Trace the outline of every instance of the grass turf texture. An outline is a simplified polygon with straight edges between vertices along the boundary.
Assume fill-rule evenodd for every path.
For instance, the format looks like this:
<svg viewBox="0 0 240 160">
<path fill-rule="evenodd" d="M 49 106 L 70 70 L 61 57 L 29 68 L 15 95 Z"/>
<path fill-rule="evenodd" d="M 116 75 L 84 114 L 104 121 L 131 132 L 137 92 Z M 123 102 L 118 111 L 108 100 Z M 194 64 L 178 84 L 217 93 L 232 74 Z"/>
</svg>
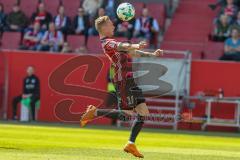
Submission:
<svg viewBox="0 0 240 160">
<path fill-rule="evenodd" d="M 108 127 L 101 127 L 80 128 L 70 125 L 50 125 L 37 123 L 33 124 L 12 123 L 0 122 L 0 160 L 82 160 L 125 160 L 136 159 L 129 154 L 123 152 L 122 149 L 128 139 L 129 133 L 129 129 L 120 129 Z M 240 160 L 240 134 L 224 133 L 187 132 L 180 131 L 176 132 L 173 131 L 144 129 L 138 138 L 137 145 L 144 155 L 147 160 Z"/>
</svg>

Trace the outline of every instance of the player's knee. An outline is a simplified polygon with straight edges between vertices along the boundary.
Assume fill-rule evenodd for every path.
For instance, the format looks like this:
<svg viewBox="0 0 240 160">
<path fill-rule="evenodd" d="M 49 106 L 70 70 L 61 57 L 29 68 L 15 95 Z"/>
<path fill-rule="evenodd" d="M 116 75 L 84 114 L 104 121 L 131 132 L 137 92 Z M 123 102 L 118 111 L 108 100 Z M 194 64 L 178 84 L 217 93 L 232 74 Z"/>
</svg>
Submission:
<svg viewBox="0 0 240 160">
<path fill-rule="evenodd" d="M 150 115 L 149 110 L 143 110 L 140 112 L 138 112 L 139 115 L 145 117 L 149 116 Z"/>
<path fill-rule="evenodd" d="M 146 105 L 146 103 L 142 103 L 138 105 L 135 109 L 136 112 L 141 116 L 145 116 L 145 117 L 150 115 L 149 111 Z"/>
</svg>

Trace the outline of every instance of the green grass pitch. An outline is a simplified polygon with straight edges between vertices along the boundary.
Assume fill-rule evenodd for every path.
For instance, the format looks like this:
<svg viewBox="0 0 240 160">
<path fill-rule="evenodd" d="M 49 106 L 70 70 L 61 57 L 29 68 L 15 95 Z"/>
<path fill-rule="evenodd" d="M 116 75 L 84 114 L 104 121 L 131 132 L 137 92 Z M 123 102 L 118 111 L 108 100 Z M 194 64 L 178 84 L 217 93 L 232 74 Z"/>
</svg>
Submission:
<svg viewBox="0 0 240 160">
<path fill-rule="evenodd" d="M 119 129 L 112 127 L 93 127 L 81 128 L 70 125 L 47 125 L 35 123 L 34 124 L 10 123 L 0 122 L 0 160 L 128 160 L 137 159 L 128 154 L 123 152 L 122 149 L 128 139 L 129 133 L 129 129 Z M 140 134 L 137 141 L 137 145 L 139 149 L 144 155 L 146 160 L 240 160 L 240 135 L 237 133 L 221 133 L 189 132 L 178 131 L 178 132 L 154 129 L 156 130 L 145 129 Z"/>
</svg>

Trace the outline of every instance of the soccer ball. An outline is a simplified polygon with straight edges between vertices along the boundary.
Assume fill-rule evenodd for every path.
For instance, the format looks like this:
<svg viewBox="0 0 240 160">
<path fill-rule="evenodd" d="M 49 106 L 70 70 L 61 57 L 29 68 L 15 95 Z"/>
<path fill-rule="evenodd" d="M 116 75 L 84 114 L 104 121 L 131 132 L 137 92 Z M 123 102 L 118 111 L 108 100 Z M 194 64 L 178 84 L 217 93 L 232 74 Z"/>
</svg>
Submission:
<svg viewBox="0 0 240 160">
<path fill-rule="evenodd" d="M 121 19 L 123 21 L 128 21 L 132 19 L 135 15 L 135 10 L 132 4 L 128 3 L 123 3 L 119 5 L 117 9 L 117 14 L 120 20 Z"/>
</svg>

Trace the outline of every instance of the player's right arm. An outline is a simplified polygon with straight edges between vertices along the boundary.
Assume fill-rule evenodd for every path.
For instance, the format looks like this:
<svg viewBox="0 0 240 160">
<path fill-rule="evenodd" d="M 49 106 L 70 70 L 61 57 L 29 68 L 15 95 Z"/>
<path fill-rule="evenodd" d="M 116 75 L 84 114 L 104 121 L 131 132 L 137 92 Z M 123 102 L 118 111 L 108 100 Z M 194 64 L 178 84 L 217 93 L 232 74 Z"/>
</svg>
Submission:
<svg viewBox="0 0 240 160">
<path fill-rule="evenodd" d="M 143 41 L 142 41 L 138 44 L 123 43 L 125 42 L 121 43 L 120 41 L 117 46 L 117 50 L 120 51 L 126 51 L 132 56 L 137 57 L 141 56 L 139 57 L 146 56 L 159 56 L 163 55 L 163 50 L 159 49 L 158 49 L 154 52 L 149 52 L 141 50 L 144 49 L 147 45 L 147 43 Z"/>
<path fill-rule="evenodd" d="M 140 50 L 146 48 L 147 44 L 146 42 L 142 41 L 141 42 L 137 44 L 133 44 L 126 42 L 119 42 L 117 46 L 117 50 L 120 51 L 127 51 Z"/>
</svg>

